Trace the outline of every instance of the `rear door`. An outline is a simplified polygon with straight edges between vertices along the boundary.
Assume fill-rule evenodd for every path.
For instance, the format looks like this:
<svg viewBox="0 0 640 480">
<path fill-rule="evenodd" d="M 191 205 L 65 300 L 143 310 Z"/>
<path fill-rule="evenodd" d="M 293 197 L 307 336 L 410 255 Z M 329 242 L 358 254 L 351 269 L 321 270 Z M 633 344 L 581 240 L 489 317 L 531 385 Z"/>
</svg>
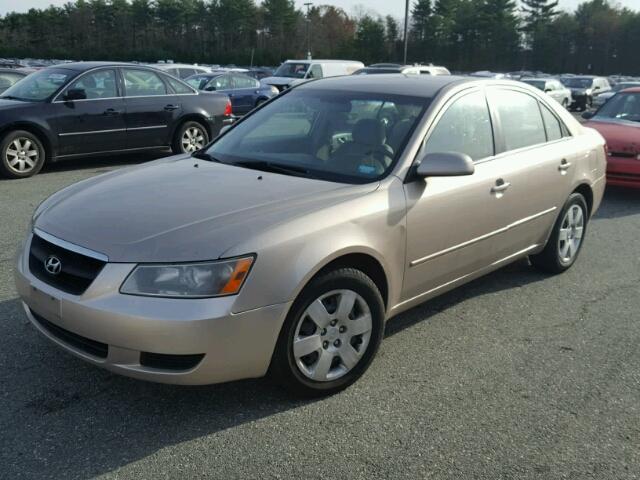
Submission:
<svg viewBox="0 0 640 480">
<path fill-rule="evenodd" d="M 126 149 L 125 105 L 118 85 L 116 68 L 106 68 L 88 72 L 82 75 L 71 83 L 51 104 L 53 123 L 58 139 L 58 148 L 57 152 L 59 156 L 94 153 L 108 151 Z M 69 101 L 64 100 L 66 93 L 71 89 L 83 90 L 86 98 Z"/>
<path fill-rule="evenodd" d="M 510 185 L 503 196 L 508 199 L 503 210 L 505 227 L 509 227 L 507 238 L 509 249 L 514 252 L 529 248 L 542 243 L 569 194 L 576 149 L 566 128 L 550 107 L 532 95 L 515 87 L 490 87 L 488 91 L 488 99 L 494 115 L 497 134 L 497 160 L 503 173 L 503 180 Z"/>
<path fill-rule="evenodd" d="M 164 146 L 170 144 L 170 135 L 173 127 L 181 112 L 181 108 L 178 97 L 173 93 L 163 79 L 162 74 L 151 70 L 125 67 L 121 69 L 126 108 L 125 119 L 128 148 L 138 148 Z"/>
</svg>

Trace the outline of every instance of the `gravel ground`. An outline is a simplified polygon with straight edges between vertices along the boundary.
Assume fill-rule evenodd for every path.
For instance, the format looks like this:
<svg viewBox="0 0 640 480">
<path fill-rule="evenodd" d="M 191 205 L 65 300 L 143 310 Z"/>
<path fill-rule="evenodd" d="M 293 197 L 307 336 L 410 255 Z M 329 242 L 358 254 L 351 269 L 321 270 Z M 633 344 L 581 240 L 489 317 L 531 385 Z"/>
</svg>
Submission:
<svg viewBox="0 0 640 480">
<path fill-rule="evenodd" d="M 179 387 L 146 383 L 120 377 L 86 364 L 54 347 L 29 325 L 17 301 L 12 279 L 13 253 L 24 235 L 30 213 L 49 194 L 75 181 L 152 156 L 102 160 L 86 160 L 52 166 L 33 179 L 0 182 L 0 478 L 108 478 L 131 479 L 195 478 L 245 479 L 314 478 L 563 479 L 632 479 L 640 476 L 640 192 L 608 189 L 601 209 L 591 223 L 580 259 L 568 273 L 554 277 L 543 276 L 521 261 L 397 317 L 390 322 L 379 355 L 366 375 L 349 390 L 327 399 L 307 401 L 294 400 L 264 379 L 207 387 Z"/>
</svg>

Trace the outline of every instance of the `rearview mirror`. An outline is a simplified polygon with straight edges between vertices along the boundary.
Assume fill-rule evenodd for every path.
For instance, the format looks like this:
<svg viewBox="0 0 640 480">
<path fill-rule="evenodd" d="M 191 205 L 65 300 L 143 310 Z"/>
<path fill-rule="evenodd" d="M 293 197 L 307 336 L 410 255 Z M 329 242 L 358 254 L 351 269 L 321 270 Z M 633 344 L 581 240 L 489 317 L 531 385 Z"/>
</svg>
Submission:
<svg viewBox="0 0 640 480">
<path fill-rule="evenodd" d="M 423 156 L 422 160 L 415 170 L 417 176 L 422 178 L 427 177 L 439 176 L 439 177 L 472 175 L 475 170 L 473 161 L 469 155 L 463 153 L 453 152 L 444 152 L 440 153 L 429 153 Z"/>
<path fill-rule="evenodd" d="M 64 98 L 64 100 L 68 101 L 79 100 L 83 100 L 87 98 L 85 89 L 79 88 L 72 88 L 74 89 L 70 89 L 65 93 Z"/>
<path fill-rule="evenodd" d="M 594 115 L 594 113 L 592 112 L 585 112 L 581 115 L 583 119 L 591 119 Z"/>
</svg>

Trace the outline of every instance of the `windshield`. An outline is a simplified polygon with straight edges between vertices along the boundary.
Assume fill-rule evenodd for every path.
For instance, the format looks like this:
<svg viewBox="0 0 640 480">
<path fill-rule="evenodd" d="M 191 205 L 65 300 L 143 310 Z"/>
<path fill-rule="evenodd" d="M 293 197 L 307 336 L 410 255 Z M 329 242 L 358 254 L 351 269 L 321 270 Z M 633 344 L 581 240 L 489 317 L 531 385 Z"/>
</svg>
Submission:
<svg viewBox="0 0 640 480">
<path fill-rule="evenodd" d="M 587 78 L 565 78 L 561 80 L 564 85 L 570 88 L 581 88 L 586 89 L 592 87 L 593 79 Z"/>
<path fill-rule="evenodd" d="M 1 97 L 9 97 L 25 101 L 43 101 L 47 99 L 68 81 L 76 72 L 65 69 L 46 69 L 31 74 L 5 91 Z"/>
<path fill-rule="evenodd" d="M 600 110 L 596 113 L 596 117 L 631 121 L 636 122 L 640 122 L 640 93 L 618 93 L 603 105 Z"/>
<path fill-rule="evenodd" d="M 306 74 L 309 67 L 309 63 L 296 63 L 290 62 L 283 64 L 278 68 L 274 74 L 275 77 L 284 77 L 301 79 L 305 77 Z"/>
<path fill-rule="evenodd" d="M 247 117 L 216 141 L 205 153 L 222 162 L 259 169 L 284 172 L 286 168 L 297 175 L 345 183 L 366 183 L 381 179 L 389 173 L 405 146 L 406 142 L 431 99 L 399 95 L 311 89 L 295 89 L 284 95 Z"/>
<path fill-rule="evenodd" d="M 545 81 L 537 80 L 523 80 L 523 82 L 535 87 L 536 88 L 540 90 L 544 91 L 546 83 Z"/>
</svg>

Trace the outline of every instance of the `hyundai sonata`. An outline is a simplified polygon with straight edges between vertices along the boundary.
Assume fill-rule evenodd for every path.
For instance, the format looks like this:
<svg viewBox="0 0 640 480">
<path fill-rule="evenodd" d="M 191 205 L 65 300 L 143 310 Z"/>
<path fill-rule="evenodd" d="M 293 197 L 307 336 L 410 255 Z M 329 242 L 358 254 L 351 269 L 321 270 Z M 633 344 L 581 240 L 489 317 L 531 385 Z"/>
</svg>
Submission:
<svg viewBox="0 0 640 480">
<path fill-rule="evenodd" d="M 555 274 L 570 268 L 579 255 L 590 218 L 600 204 L 605 184 L 605 150 L 601 135 L 583 127 L 558 104 L 529 85 L 507 81 L 437 76 L 376 75 L 324 79 L 295 87 L 249 114 L 202 150 L 112 172 L 77 183 L 53 195 L 35 210 L 32 229 L 18 258 L 16 284 L 29 319 L 41 333 L 66 350 L 91 363 L 136 378 L 177 384 L 204 384 L 271 375 L 301 395 L 323 395 L 345 388 L 363 374 L 376 354 L 388 319 L 422 302 L 527 255 L 534 266 Z"/>
</svg>

